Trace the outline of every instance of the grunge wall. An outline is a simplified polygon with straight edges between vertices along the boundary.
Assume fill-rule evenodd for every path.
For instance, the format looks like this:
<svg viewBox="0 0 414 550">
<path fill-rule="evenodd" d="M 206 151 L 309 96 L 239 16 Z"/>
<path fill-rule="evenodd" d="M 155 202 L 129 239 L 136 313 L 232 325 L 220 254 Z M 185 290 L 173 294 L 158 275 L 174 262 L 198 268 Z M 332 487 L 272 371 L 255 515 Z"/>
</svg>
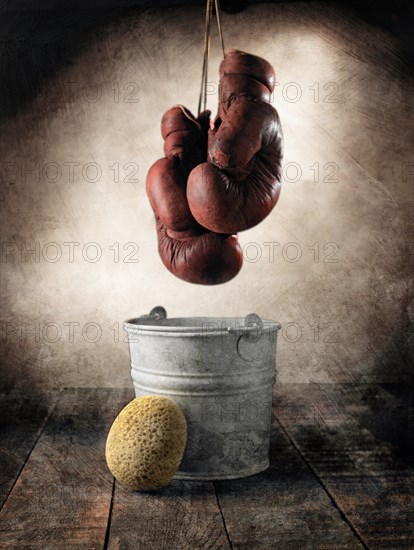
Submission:
<svg viewBox="0 0 414 550">
<path fill-rule="evenodd" d="M 158 256 L 153 216 L 145 192 L 145 176 L 151 164 L 163 154 L 159 120 L 166 109 L 179 102 L 196 111 L 201 76 L 203 11 L 200 7 L 128 11 L 94 26 L 79 39 L 75 29 L 82 21 L 63 11 L 61 26 L 46 33 L 38 13 L 12 41 L 3 41 L 2 72 L 10 77 L 1 120 L 1 218 L 2 388 L 24 387 L 50 390 L 68 386 L 126 386 L 130 384 L 128 349 L 121 323 L 126 319 L 149 312 L 154 305 L 163 305 L 170 316 L 243 316 L 252 312 L 284 324 L 278 340 L 278 380 L 304 382 L 389 382 L 408 377 L 412 308 L 410 285 L 414 247 L 412 224 L 414 166 L 412 121 L 414 96 L 409 61 L 400 43 L 383 30 L 359 19 L 352 10 L 327 4 L 256 4 L 237 14 L 223 14 L 225 45 L 263 56 L 275 66 L 279 82 L 273 99 L 282 121 L 286 146 L 282 195 L 273 213 L 257 227 L 239 235 L 245 258 L 241 274 L 231 282 L 218 287 L 193 286 L 176 279 L 163 266 Z M 219 56 L 218 37 L 214 30 L 209 78 L 209 108 L 216 112 Z"/>
</svg>

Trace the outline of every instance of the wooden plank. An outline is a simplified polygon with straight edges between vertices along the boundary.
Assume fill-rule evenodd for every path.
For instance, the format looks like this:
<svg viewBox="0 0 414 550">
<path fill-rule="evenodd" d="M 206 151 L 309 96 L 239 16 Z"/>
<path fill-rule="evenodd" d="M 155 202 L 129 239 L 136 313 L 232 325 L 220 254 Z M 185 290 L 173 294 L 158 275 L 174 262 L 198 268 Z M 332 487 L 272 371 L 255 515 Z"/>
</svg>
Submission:
<svg viewBox="0 0 414 550">
<path fill-rule="evenodd" d="M 363 548 L 352 531 L 317 480 L 275 421 L 271 438 L 270 465 L 268 470 L 258 475 L 239 480 L 215 482 L 217 493 L 233 549 L 248 550 L 266 550 L 274 548 L 287 549 L 330 549 Z"/>
<path fill-rule="evenodd" d="M 152 493 L 133 493 L 124 489 L 117 483 L 116 488 L 109 535 L 109 542 L 108 546 L 109 550 L 148 549 L 166 550 L 173 549 L 193 550 L 200 549 L 230 549 L 229 544 L 212 482 L 200 482 L 176 480 L 168 487 Z"/>
<path fill-rule="evenodd" d="M 47 395 L 34 394 L 20 391 L 12 391 L 10 394 L 0 394 L 0 510 L 3 505 L 14 484 L 29 456 L 41 432 L 50 413 L 58 398 L 58 393 Z"/>
<path fill-rule="evenodd" d="M 405 388 L 404 400 L 398 399 L 398 389 L 380 387 L 372 384 L 288 384 L 278 386 L 276 414 L 287 432 L 367 546 L 374 548 L 414 548 L 414 522 L 413 415 L 413 400 Z"/>
<path fill-rule="evenodd" d="M 105 463 L 104 450 L 105 441 L 110 425 L 119 411 L 133 396 L 131 390 L 87 389 L 75 389 L 64 391 L 33 451 L 4 506 L 0 516 L 0 547 L 5 548 L 79 549 L 84 548 L 92 549 L 103 547 L 110 508 L 113 484 L 113 479 Z"/>
</svg>

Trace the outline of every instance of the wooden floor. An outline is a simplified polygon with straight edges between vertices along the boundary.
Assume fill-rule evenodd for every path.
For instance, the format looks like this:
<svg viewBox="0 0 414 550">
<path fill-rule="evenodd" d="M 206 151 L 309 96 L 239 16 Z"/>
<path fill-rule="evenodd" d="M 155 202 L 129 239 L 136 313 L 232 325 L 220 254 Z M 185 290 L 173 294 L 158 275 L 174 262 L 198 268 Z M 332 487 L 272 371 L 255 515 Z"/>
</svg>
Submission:
<svg viewBox="0 0 414 550">
<path fill-rule="evenodd" d="M 273 549 L 414 548 L 413 402 L 409 390 L 393 385 L 288 384 L 278 386 L 275 400 L 270 467 L 266 472 L 246 479 L 221 482 L 197 482 L 175 481 L 169 487 L 154 493 L 132 493 L 115 483 L 106 466 L 104 452 L 106 434 L 117 413 L 133 397 L 131 389 L 70 389 L 46 398 L 13 394 L 0 397 L 1 438 L 0 447 L 0 548 L 84 549 Z"/>
</svg>

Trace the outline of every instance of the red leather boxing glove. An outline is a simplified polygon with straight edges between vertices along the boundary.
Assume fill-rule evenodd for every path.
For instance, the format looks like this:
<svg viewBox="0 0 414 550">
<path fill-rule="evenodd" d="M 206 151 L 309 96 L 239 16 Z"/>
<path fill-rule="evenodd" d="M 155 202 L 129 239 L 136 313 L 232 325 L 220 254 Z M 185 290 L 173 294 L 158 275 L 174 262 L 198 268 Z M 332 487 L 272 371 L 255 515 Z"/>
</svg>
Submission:
<svg viewBox="0 0 414 550">
<path fill-rule="evenodd" d="M 187 179 L 192 169 L 207 158 L 207 134 L 209 122 L 209 112 L 203 112 L 197 120 L 184 106 L 175 106 L 164 114 L 161 125 L 165 157 L 157 161 L 149 170 L 146 183 L 147 193 L 155 215 L 158 238 L 158 249 L 164 265 L 176 276 L 186 281 L 201 284 L 216 284 L 223 283 L 233 278 L 242 267 L 242 253 L 236 235 L 216 234 L 201 226 L 194 218 L 189 208 L 186 196 Z"/>
<path fill-rule="evenodd" d="M 281 176 L 281 164 L 283 152 L 283 137 L 279 118 L 275 109 L 270 105 L 271 95 L 275 85 L 275 72 L 267 61 L 256 56 L 235 50 L 230 50 L 221 64 L 220 69 L 219 106 L 213 129 L 208 132 L 208 161 L 198 165 L 190 173 L 187 186 L 187 199 L 192 214 L 202 226 L 219 233 L 233 233 L 250 228 L 262 221 L 274 207 L 280 194 Z"/>
</svg>

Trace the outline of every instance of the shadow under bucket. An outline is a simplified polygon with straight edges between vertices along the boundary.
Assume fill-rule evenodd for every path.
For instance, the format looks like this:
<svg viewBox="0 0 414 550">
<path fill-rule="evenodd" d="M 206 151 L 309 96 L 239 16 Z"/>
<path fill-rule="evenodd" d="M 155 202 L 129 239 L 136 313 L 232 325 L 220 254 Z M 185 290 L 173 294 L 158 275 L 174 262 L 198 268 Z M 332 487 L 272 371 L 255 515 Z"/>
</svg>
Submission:
<svg viewBox="0 0 414 550">
<path fill-rule="evenodd" d="M 187 419 L 188 435 L 186 449 L 176 479 L 211 480 L 241 478 L 261 472 L 267 468 L 271 425 L 272 397 L 276 371 L 275 367 L 277 331 L 282 327 L 278 322 L 262 319 L 253 313 L 244 318 L 201 317 L 168 319 L 165 309 L 159 306 L 153 309 L 151 313 L 125 322 L 124 327 L 128 334 L 133 380 L 136 397 L 154 394 L 167 396 L 181 407 Z"/>
</svg>

